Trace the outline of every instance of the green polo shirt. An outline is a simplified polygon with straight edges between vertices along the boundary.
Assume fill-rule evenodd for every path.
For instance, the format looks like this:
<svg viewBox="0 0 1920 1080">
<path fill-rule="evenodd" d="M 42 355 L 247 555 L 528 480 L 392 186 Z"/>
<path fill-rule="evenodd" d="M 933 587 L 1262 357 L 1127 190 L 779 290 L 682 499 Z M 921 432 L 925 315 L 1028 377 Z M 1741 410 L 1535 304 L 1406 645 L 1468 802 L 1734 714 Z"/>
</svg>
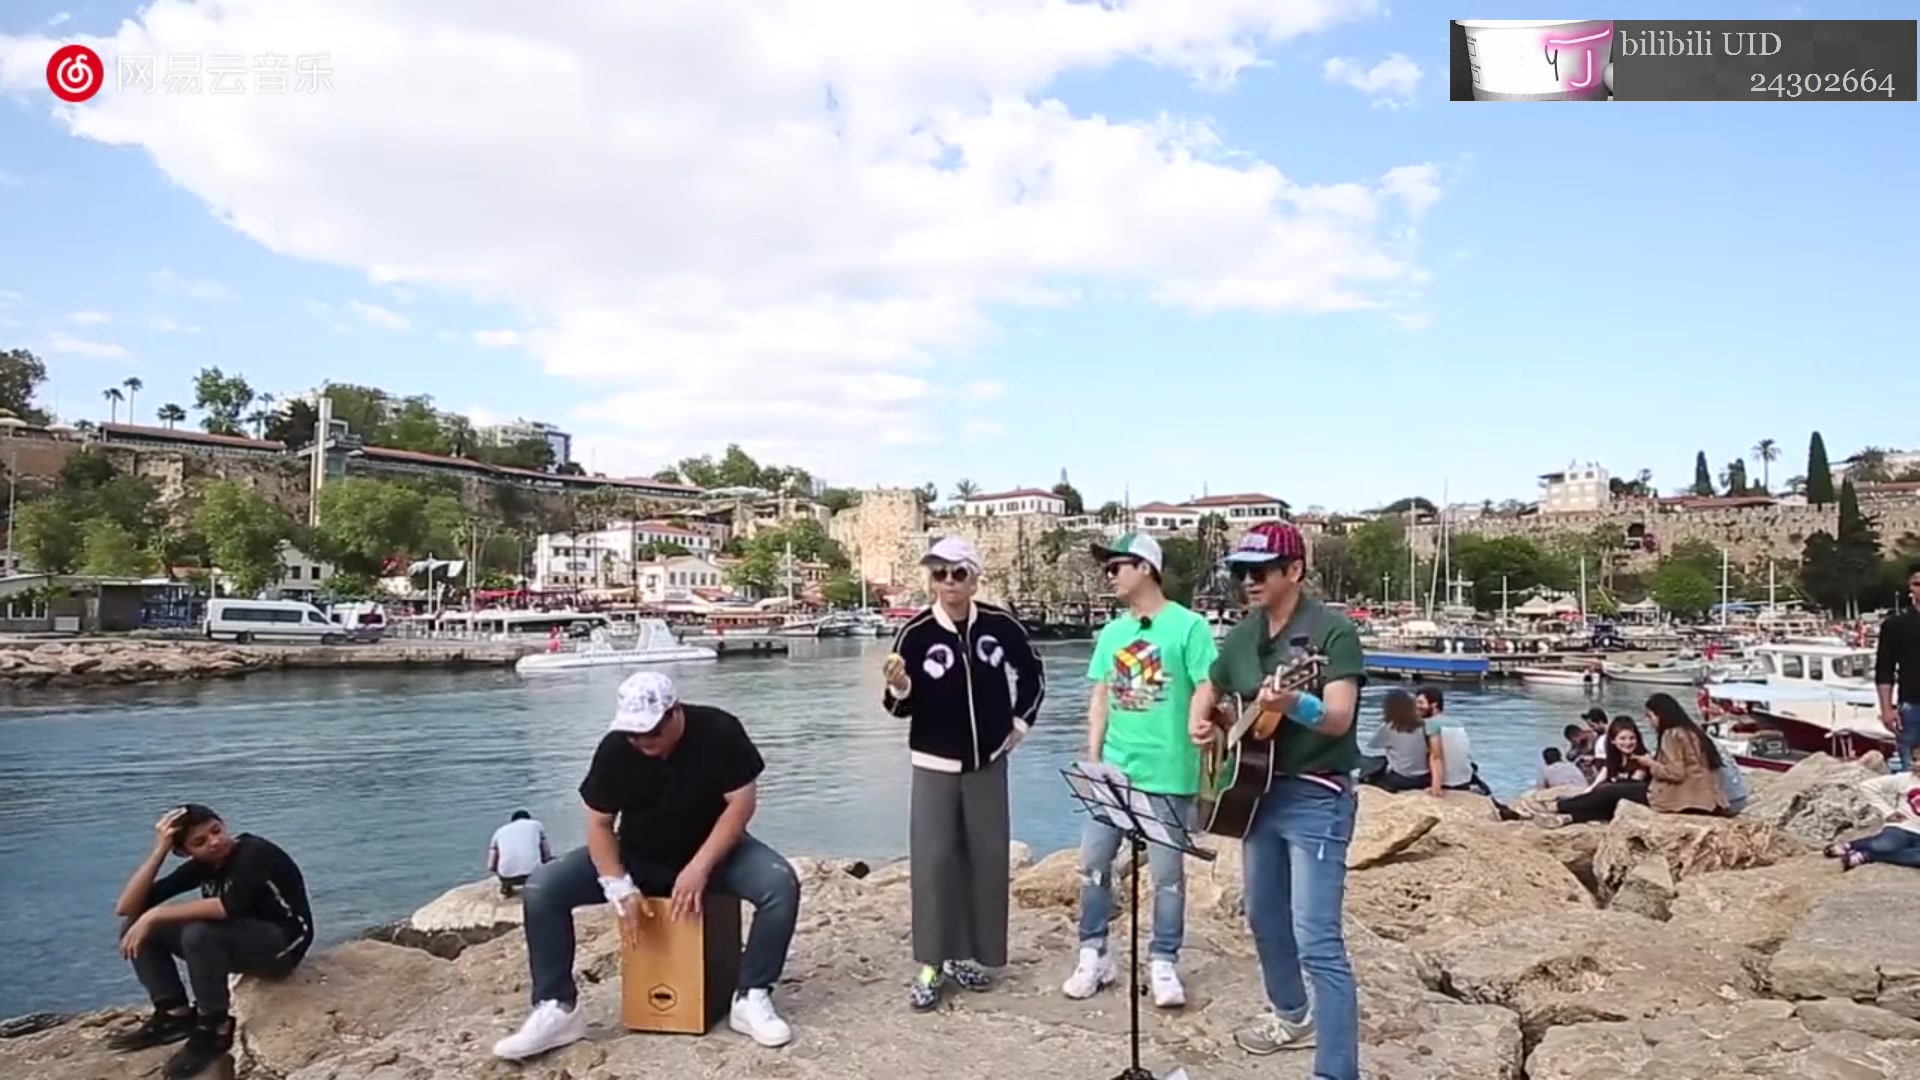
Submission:
<svg viewBox="0 0 1920 1080">
<path fill-rule="evenodd" d="M 1307 649 L 1319 654 L 1325 662 L 1321 685 L 1350 678 L 1360 685 L 1365 683 L 1364 655 L 1354 624 L 1344 615 L 1310 598 L 1302 598 L 1285 629 L 1269 637 L 1265 612 L 1251 612 L 1233 627 L 1221 644 L 1219 654 L 1209 672 L 1209 682 L 1223 694 L 1237 694 L 1251 703 L 1264 679 L 1301 653 L 1295 641 L 1304 637 Z M 1276 770 L 1284 774 L 1349 773 L 1361 765 L 1356 723 L 1340 736 L 1326 736 L 1288 718 L 1275 736 L 1278 747 Z"/>
</svg>

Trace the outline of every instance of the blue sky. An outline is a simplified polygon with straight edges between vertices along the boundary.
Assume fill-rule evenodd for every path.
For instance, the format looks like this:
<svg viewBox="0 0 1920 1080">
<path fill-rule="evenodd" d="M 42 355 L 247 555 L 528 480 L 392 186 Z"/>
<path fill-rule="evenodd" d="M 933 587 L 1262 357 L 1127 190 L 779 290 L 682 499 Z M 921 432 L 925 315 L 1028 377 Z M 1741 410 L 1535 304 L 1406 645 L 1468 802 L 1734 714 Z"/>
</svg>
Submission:
<svg viewBox="0 0 1920 1080">
<path fill-rule="evenodd" d="M 1911 326 L 1893 315 L 1914 294 L 1920 121 L 1915 104 L 1629 103 L 1578 111 L 1446 102 L 1446 21 L 1397 9 L 1274 44 L 1226 90 L 1138 58 L 1053 72 L 1026 97 L 1058 99 L 1074 116 L 1145 125 L 1164 115 L 1210 121 L 1223 160 L 1268 162 L 1302 185 L 1367 181 L 1400 166 L 1432 165 L 1439 195 L 1428 209 L 1381 225 L 1378 245 L 1424 273 L 1380 286 L 1375 310 L 1195 310 L 1155 302 L 1155 265 L 1117 277 L 1079 256 L 1032 282 L 1061 294 L 1045 304 L 1007 298 L 968 280 L 977 319 L 952 337 L 899 330 L 927 354 L 879 391 L 848 382 L 846 415 L 821 420 L 753 398 L 750 377 L 698 381 L 687 369 L 815 363 L 814 356 L 740 345 L 749 332 L 651 338 L 621 322 L 593 348 L 580 312 L 647 302 L 655 284 L 611 298 L 480 272 L 499 222 L 482 210 L 456 222 L 474 253 L 375 284 L 378 237 L 315 236 L 351 210 L 399 200 L 361 146 L 316 137 L 299 147 L 301 175 L 250 204 L 234 174 L 274 169 L 230 149 L 192 159 L 198 128 L 170 117 L 166 136 L 143 133 L 144 115 L 121 119 L 115 146 L 75 134 L 44 87 L 21 75 L 28 46 L 0 40 L 0 342 L 35 349 L 53 374 L 46 396 L 64 416 L 105 419 L 101 388 L 138 376 L 140 421 L 165 401 L 189 402 L 192 373 L 211 364 L 277 393 L 332 380 L 433 395 L 446 408 L 553 420 L 581 435 L 594 467 L 623 473 L 736 440 L 847 483 L 975 480 L 989 489 L 1052 483 L 1063 467 L 1092 500 L 1263 490 L 1302 505 L 1357 508 L 1411 493 L 1474 499 L 1528 496 L 1536 474 L 1589 458 L 1625 475 L 1649 467 L 1664 488 L 1688 482 L 1696 449 L 1718 466 L 1769 436 L 1785 447 L 1777 475 L 1799 473 L 1809 430 L 1820 428 L 1832 450 L 1919 443 L 1909 404 L 1920 390 Z M 0 36 L 112 35 L 134 7 L 26 1 L 0 12 Z M 1388 108 L 1324 74 L 1335 56 L 1370 65 L 1397 53 L 1424 72 L 1409 104 Z M 778 282 L 798 297 L 864 296 L 858 274 L 817 268 L 848 257 L 836 247 Z M 505 215 L 558 213 L 575 180 L 556 173 L 499 208 Z M 358 186 L 334 218 L 277 223 L 293 192 L 317 202 Z M 648 282 L 740 279 L 714 270 L 724 256 L 688 248 L 699 272 L 650 266 Z M 1689 10 L 1702 18 L 1791 17 L 1786 5 L 1707 4 Z M 1891 2 L 1826 4 L 1830 17 L 1895 18 L 1912 11 Z M 1476 17 L 1538 17 L 1538 5 L 1486 4 Z M 624 258 L 669 261 L 639 232 Z M 1646 2 L 1613 6 L 1614 19 L 1666 15 Z M 600 355 L 652 341 L 628 370 Z M 782 177 L 733 172 L 718 183 L 781 183 Z M 496 251 L 501 262 L 528 259 L 524 237 Z M 1192 257 L 1156 236 L 1153 259 Z M 526 145 L 503 137 L 492 153 L 523 158 Z M 820 353 L 860 350 L 823 332 Z M 343 52 L 331 62 L 349 82 L 356 57 Z M 397 141 L 370 150 L 398 158 L 416 152 Z M 566 245 L 537 255 L 567 266 Z M 942 285 L 911 297 L 938 306 Z M 835 414 L 833 394 L 808 407 Z M 568 324 L 542 346 L 542 326 Z"/>
</svg>

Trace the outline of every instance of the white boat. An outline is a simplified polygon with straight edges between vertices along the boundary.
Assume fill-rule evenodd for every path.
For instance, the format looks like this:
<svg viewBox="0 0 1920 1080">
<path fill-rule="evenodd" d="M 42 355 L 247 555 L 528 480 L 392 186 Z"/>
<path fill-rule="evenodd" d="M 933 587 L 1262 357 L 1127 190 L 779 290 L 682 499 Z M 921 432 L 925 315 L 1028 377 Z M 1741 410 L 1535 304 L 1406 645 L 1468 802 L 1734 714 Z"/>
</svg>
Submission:
<svg viewBox="0 0 1920 1080">
<path fill-rule="evenodd" d="M 1602 661 L 1602 671 L 1608 680 L 1631 684 L 1666 686 L 1694 686 L 1705 676 L 1705 665 L 1701 663 L 1668 660 L 1654 663 L 1628 664 Z"/>
<path fill-rule="evenodd" d="M 519 659 L 515 666 L 516 672 L 523 675 L 593 668 L 609 668 L 673 662 L 709 661 L 718 658 L 718 651 L 712 648 L 681 643 L 662 619 L 638 619 L 631 634 L 614 635 L 603 629 L 596 629 L 587 643 L 576 649 L 531 654 Z"/>
<path fill-rule="evenodd" d="M 1510 673 L 1520 678 L 1523 684 L 1583 687 L 1594 687 L 1600 683 L 1601 677 L 1599 672 L 1589 667 L 1551 667 L 1517 666 L 1509 669 Z"/>
<path fill-rule="evenodd" d="M 1745 765 L 1778 771 L 1810 753 L 1825 752 L 1845 760 L 1872 749 L 1892 757 L 1895 737 L 1877 719 L 1877 694 L 1871 686 L 1824 683 L 1805 679 L 1781 680 L 1770 677 L 1763 682 L 1707 684 L 1701 691 L 1723 715 L 1713 720 L 1716 738 Z"/>
</svg>

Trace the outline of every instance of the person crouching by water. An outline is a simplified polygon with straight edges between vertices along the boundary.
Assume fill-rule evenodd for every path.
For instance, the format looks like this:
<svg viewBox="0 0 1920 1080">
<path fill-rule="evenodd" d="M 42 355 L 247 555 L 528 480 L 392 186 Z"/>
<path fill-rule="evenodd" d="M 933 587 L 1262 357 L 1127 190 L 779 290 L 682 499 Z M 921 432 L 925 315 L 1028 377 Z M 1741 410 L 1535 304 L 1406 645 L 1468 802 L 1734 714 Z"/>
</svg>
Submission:
<svg viewBox="0 0 1920 1080">
<path fill-rule="evenodd" d="M 1417 791 L 1429 785 L 1429 763 L 1428 736 L 1413 695 L 1405 690 L 1394 689 L 1387 692 L 1382 701 L 1382 722 L 1369 741 L 1369 748 L 1380 752 L 1380 756 L 1368 759 L 1363 769 L 1364 782 L 1391 792 Z"/>
<path fill-rule="evenodd" d="M 235 1024 L 230 1014 L 229 976 L 239 974 L 282 979 L 296 968 L 313 942 L 313 922 L 303 876 L 289 854 L 262 836 L 231 833 L 218 814 L 199 803 L 169 810 L 156 824 L 154 847 L 127 881 L 114 909 L 125 921 L 120 945 L 152 1002 L 155 1013 L 140 1026 L 108 1038 L 110 1047 L 130 1053 L 186 1039 L 186 1044 L 164 1064 L 163 1075 L 170 1080 L 197 1076 L 232 1050 Z M 156 876 L 170 854 L 187 859 L 163 877 Z M 180 903 L 166 902 L 197 888 L 201 898 Z M 188 985 L 183 985 L 175 959 L 185 962 Z"/>
<path fill-rule="evenodd" d="M 538 867 L 552 860 L 549 843 L 542 824 L 525 809 L 515 811 L 507 824 L 496 830 L 491 839 L 488 854 L 488 868 L 498 879 L 501 897 L 512 897 Z"/>
<path fill-rule="evenodd" d="M 935 603 L 909 620 L 897 635 L 884 666 L 883 706 L 891 715 L 908 719 L 912 770 L 909 831 L 913 953 L 921 968 L 909 989 L 909 1005 L 921 1012 L 936 1007 L 948 980 L 968 990 L 986 990 L 992 981 L 986 970 L 1007 964 L 1010 875 L 1007 758 L 1035 721 L 1044 696 L 1044 671 L 1023 627 L 1006 609 L 974 600 L 983 567 L 975 547 L 963 538 L 943 537 L 923 557 Z"/>
<path fill-rule="evenodd" d="M 597 748 L 580 791 L 585 813 L 587 845 L 535 870 L 524 888 L 524 918 L 533 1011 L 518 1031 L 495 1044 L 496 1056 L 519 1061 L 581 1040 L 588 1030 L 573 971 L 576 943 L 573 910 L 605 901 L 629 924 L 640 920 L 642 888 L 668 892 L 675 918 L 700 914 L 703 896 L 710 890 L 738 897 L 754 908 L 730 1015 L 730 1026 L 766 1048 L 786 1045 L 791 1028 L 776 1012 L 770 996 L 782 973 L 798 917 L 800 881 L 787 859 L 747 832 L 757 805 L 757 780 L 765 768 L 762 757 L 737 717 L 715 707 L 681 703 L 671 679 L 655 671 L 631 674 L 619 687 L 614 718 Z"/>
</svg>

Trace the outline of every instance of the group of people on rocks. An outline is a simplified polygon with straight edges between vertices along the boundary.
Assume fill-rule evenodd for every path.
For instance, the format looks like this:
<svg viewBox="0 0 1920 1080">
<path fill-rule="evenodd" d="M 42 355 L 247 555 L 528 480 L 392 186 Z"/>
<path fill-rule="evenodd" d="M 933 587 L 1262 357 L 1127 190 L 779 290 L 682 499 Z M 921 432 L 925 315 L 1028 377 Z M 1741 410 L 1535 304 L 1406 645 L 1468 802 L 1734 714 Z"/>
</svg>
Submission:
<svg viewBox="0 0 1920 1080">
<path fill-rule="evenodd" d="M 1555 747 L 1543 752 L 1543 782 L 1554 764 L 1569 764 L 1587 780 L 1583 791 L 1554 799 L 1551 812 L 1533 815 L 1543 827 L 1610 820 L 1621 802 L 1636 802 L 1660 813 L 1730 816 L 1743 808 L 1747 796 L 1744 777 L 1739 768 L 1672 695 L 1660 691 L 1647 697 L 1642 718 L 1656 735 L 1650 744 L 1639 722 L 1627 714 L 1610 718 L 1598 706 L 1584 714 L 1585 725 L 1569 725 L 1565 732 L 1569 744 L 1563 754 Z M 1572 780 L 1569 770 L 1554 770 L 1551 779 Z"/>
<path fill-rule="evenodd" d="M 1437 687 L 1423 686 L 1412 692 L 1396 689 L 1388 691 L 1382 702 L 1382 721 L 1369 742 L 1369 748 L 1380 752 L 1364 759 L 1359 781 L 1391 792 L 1426 791 L 1437 796 L 1450 789 L 1490 795 L 1472 759 L 1471 740 L 1466 728 L 1445 715 L 1445 694 Z"/>
<path fill-rule="evenodd" d="M 1341 927 L 1347 850 L 1356 817 L 1355 778 L 1363 764 L 1354 726 L 1365 661 L 1354 624 L 1304 590 L 1306 544 L 1294 526 L 1272 522 L 1251 528 L 1224 563 L 1245 589 L 1250 613 L 1217 645 L 1204 619 L 1164 595 L 1162 550 L 1152 536 L 1132 532 L 1093 549 L 1125 610 L 1100 632 L 1089 667 L 1088 758 L 1116 767 L 1140 790 L 1169 797 L 1192 813 L 1202 788 L 1201 750 L 1234 720 L 1229 701 L 1279 717 L 1275 777 L 1243 841 L 1247 911 L 1267 999 L 1258 1019 L 1234 1035 L 1241 1049 L 1256 1055 L 1311 1048 L 1316 1078 L 1355 1080 L 1359 1075 L 1357 988 Z M 754 909 L 728 1025 L 766 1048 L 787 1045 L 793 1033 L 772 1002 L 798 921 L 801 885 L 791 863 L 751 833 L 766 763 L 740 719 L 715 706 L 684 702 L 668 676 L 648 670 L 627 677 L 579 789 L 587 844 L 554 859 L 539 823 L 521 811 L 491 839 L 488 861 L 504 896 L 522 895 L 532 1012 L 492 1049 L 499 1058 L 522 1061 L 581 1040 L 588 1029 L 575 976 L 575 909 L 606 903 L 626 923 L 646 917 L 642 895 L 668 896 L 673 917 L 698 916 L 710 891 L 736 896 Z M 951 988 L 988 992 L 1007 963 L 1010 875 L 1007 761 L 1036 721 L 1046 689 L 1044 666 L 1019 621 L 1003 608 L 974 599 L 985 567 L 972 543 L 951 536 L 934 543 L 923 560 L 934 602 L 901 629 L 883 665 L 882 709 L 904 722 L 912 775 L 909 818 L 913 975 L 905 997 L 916 1011 L 935 1008 Z M 228 1054 L 235 1038 L 227 988 L 232 974 L 283 979 L 302 961 L 316 933 L 303 875 L 288 853 L 262 837 L 231 831 L 213 810 L 192 803 L 167 812 L 115 907 L 124 920 L 121 944 L 155 1007 L 143 1024 L 111 1036 L 114 1047 L 132 1052 L 185 1041 L 162 1069 L 167 1080 L 197 1076 Z M 1089 817 L 1080 848 L 1082 889 L 1077 958 L 1061 992 L 1086 999 L 1118 978 L 1107 948 L 1112 867 L 1124 837 Z M 1154 892 L 1150 981 L 1155 1005 L 1176 1009 L 1187 1000 L 1176 969 L 1184 933 L 1184 859 L 1150 847 Z M 1473 775 L 1461 731 L 1444 720 L 1441 695 L 1424 691 L 1415 728 L 1428 747 L 1425 773 L 1398 758 L 1441 790 Z M 1309 653 L 1321 661 L 1313 686 L 1285 690 L 1275 676 Z M 167 903 L 197 887 L 200 900 Z M 187 860 L 162 877 L 169 856 Z"/>
</svg>

